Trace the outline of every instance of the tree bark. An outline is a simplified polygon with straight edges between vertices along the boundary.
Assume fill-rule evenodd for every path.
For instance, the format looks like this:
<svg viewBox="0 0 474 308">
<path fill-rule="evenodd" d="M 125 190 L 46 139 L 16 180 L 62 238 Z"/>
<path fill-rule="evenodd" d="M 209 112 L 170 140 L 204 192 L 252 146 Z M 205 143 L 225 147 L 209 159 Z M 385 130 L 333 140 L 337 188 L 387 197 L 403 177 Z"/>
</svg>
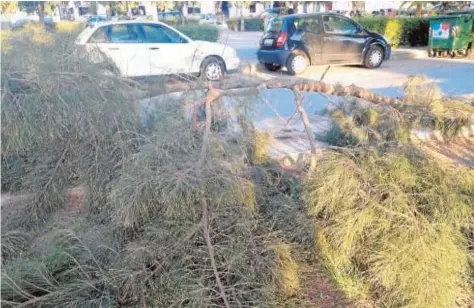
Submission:
<svg viewBox="0 0 474 308">
<path fill-rule="evenodd" d="M 363 99 L 374 103 L 385 104 L 396 104 L 401 102 L 398 98 L 394 98 L 376 94 L 364 88 L 358 87 L 354 85 L 346 86 L 328 84 L 322 81 L 317 81 L 298 78 L 276 78 L 263 82 L 259 81 L 253 82 L 254 81 L 235 80 L 220 82 L 211 82 L 213 91 L 219 91 L 219 97 L 228 96 L 242 96 L 257 95 L 261 89 L 295 89 L 301 92 L 316 92 L 330 95 L 341 96 L 351 96 Z M 163 87 L 150 89 L 144 93 L 147 97 L 176 92 L 209 89 L 209 84 L 200 84 L 178 83 L 180 84 L 167 85 Z"/>
<path fill-rule="evenodd" d="M 423 5 L 421 3 L 417 3 L 416 8 L 416 15 L 417 17 L 421 17 L 422 15 L 423 9 Z"/>
<path fill-rule="evenodd" d="M 40 23 L 44 23 L 45 13 L 45 2 L 43 1 L 38 1 L 37 5 L 37 9 L 39 17 L 39 21 Z"/>
<path fill-rule="evenodd" d="M 240 5 L 240 22 L 241 20 L 240 30 L 241 32 L 245 31 L 245 20 L 243 14 L 243 8 L 241 3 Z"/>
</svg>

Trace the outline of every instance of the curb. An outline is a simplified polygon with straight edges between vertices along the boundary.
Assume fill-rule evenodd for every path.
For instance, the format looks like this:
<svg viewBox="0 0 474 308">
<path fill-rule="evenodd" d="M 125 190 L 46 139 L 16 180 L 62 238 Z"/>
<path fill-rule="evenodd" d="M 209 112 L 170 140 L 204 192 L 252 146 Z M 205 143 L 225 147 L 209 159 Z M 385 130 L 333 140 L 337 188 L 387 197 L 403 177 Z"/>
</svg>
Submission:
<svg viewBox="0 0 474 308">
<path fill-rule="evenodd" d="M 391 60 L 405 60 L 418 59 L 422 59 L 427 58 L 427 51 L 423 49 L 419 49 L 399 48 L 401 49 L 396 49 L 392 51 L 392 55 L 390 59 Z"/>
</svg>

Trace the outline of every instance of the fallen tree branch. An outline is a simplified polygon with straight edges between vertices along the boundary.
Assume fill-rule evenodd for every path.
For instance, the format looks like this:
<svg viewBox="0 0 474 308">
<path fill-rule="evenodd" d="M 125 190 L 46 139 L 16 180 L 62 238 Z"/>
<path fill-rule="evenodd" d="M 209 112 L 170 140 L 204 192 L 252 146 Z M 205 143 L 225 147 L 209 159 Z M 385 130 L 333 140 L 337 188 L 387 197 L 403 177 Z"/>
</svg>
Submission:
<svg viewBox="0 0 474 308">
<path fill-rule="evenodd" d="M 364 88 L 353 85 L 345 86 L 338 84 L 334 85 L 326 83 L 322 81 L 317 81 L 299 78 L 274 78 L 267 81 L 232 80 L 228 80 L 223 82 L 211 83 L 213 89 L 219 92 L 219 97 L 230 96 L 246 96 L 259 94 L 261 90 L 268 89 L 283 89 L 296 90 L 300 92 L 315 92 L 329 95 L 340 96 L 351 96 L 363 99 L 374 103 L 383 104 L 394 104 L 402 102 L 398 98 L 394 98 L 377 94 Z M 186 82 L 181 84 L 167 85 L 161 89 L 157 89 L 156 95 L 177 92 L 183 92 L 187 91 L 208 89 L 209 85 L 198 83 L 190 84 Z"/>
<path fill-rule="evenodd" d="M 216 264 L 214 252 L 214 248 L 212 244 L 209 230 L 208 211 L 207 201 L 203 198 L 200 200 L 202 208 L 202 212 L 203 230 L 204 236 L 208 250 L 209 255 L 212 268 L 215 276 L 216 282 L 219 288 L 220 295 L 224 303 L 226 308 L 231 308 L 227 298 L 224 287 L 220 279 L 218 270 Z"/>
<path fill-rule="evenodd" d="M 298 90 L 294 89 L 295 101 L 295 103 L 299 113 L 306 132 L 308 139 L 310 143 L 311 150 L 311 154 L 316 154 L 316 150 L 315 139 L 308 116 L 302 104 L 303 98 L 301 94 L 300 94 Z"/>
</svg>

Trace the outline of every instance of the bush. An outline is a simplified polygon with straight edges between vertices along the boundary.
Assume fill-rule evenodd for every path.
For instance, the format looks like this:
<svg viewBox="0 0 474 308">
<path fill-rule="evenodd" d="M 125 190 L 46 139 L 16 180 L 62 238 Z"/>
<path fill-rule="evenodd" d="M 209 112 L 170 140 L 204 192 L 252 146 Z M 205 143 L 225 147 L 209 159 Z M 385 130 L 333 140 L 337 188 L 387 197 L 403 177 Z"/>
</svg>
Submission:
<svg viewBox="0 0 474 308">
<path fill-rule="evenodd" d="M 420 46 L 426 46 L 428 43 L 429 18 L 396 18 L 396 19 L 385 17 L 363 17 L 356 20 L 369 30 L 384 35 L 395 48 L 401 45 Z"/>
<path fill-rule="evenodd" d="M 185 34 L 191 38 L 195 40 L 201 40 L 206 41 L 215 42 L 218 40 L 219 36 L 219 32 L 217 27 L 209 25 L 191 25 L 187 24 L 189 25 L 180 26 L 176 26 L 176 29 L 180 31 Z"/>
<path fill-rule="evenodd" d="M 64 32 L 77 33 L 83 29 L 84 25 L 83 23 L 77 22 L 63 21 L 59 21 L 61 22 L 56 22 L 53 24 L 53 28 L 57 31 L 60 32 Z"/>
<path fill-rule="evenodd" d="M 159 21 L 167 24 L 173 27 L 186 26 L 194 26 L 199 25 L 199 20 L 195 19 L 188 19 L 184 21 L 184 25 L 182 19 L 174 18 L 175 19 L 159 20 Z"/>
<path fill-rule="evenodd" d="M 248 19 L 244 19 L 244 25 L 245 31 L 264 31 L 264 20 L 259 18 L 250 18 Z M 226 21 L 228 28 L 234 31 L 240 31 L 241 27 L 241 19 L 232 19 Z"/>
</svg>

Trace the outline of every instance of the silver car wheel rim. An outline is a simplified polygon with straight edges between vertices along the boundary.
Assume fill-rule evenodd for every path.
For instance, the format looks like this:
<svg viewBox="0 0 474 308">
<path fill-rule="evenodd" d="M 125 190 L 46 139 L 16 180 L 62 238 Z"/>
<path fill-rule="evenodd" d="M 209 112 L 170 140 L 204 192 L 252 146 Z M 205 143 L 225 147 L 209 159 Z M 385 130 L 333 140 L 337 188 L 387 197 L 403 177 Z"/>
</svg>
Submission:
<svg viewBox="0 0 474 308">
<path fill-rule="evenodd" d="M 208 80 L 216 80 L 220 79 L 222 74 L 222 70 L 221 66 L 217 63 L 210 63 L 206 68 L 206 76 Z"/>
<path fill-rule="evenodd" d="M 306 66 L 306 60 L 303 56 L 297 55 L 299 56 L 294 57 L 291 65 L 294 72 L 299 73 L 303 72 L 305 70 Z"/>
<path fill-rule="evenodd" d="M 372 51 L 369 57 L 369 61 L 372 66 L 376 66 L 380 64 L 382 60 L 382 54 L 380 50 L 376 50 Z"/>
</svg>

